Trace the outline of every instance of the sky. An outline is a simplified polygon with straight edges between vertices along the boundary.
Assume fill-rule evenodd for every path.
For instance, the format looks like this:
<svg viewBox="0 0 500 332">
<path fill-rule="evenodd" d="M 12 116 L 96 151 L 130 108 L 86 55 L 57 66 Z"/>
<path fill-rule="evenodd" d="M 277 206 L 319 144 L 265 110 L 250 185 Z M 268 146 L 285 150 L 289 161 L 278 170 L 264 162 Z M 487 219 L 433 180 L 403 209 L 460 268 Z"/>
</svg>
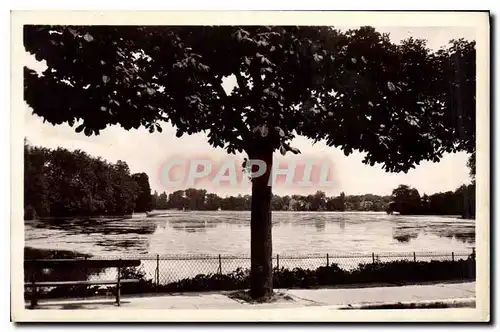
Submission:
<svg viewBox="0 0 500 332">
<path fill-rule="evenodd" d="M 98 136 L 87 137 L 67 125 L 55 126 L 43 122 L 42 118 L 32 114 L 32 110 L 25 104 L 25 135 L 31 144 L 51 148 L 63 147 L 71 150 L 80 149 L 95 157 L 101 157 L 113 163 L 119 160 L 126 161 L 132 173 L 145 172 L 149 177 L 152 190 L 171 192 L 178 189 L 184 189 L 186 186 L 169 186 L 161 181 L 164 163 L 176 156 L 198 156 L 202 154 L 215 161 L 224 161 L 229 157 L 223 149 L 210 147 L 204 134 L 198 134 L 176 138 L 175 129 L 167 123 L 162 123 L 163 132 L 150 134 L 144 127 L 137 130 L 127 131 L 117 126 L 108 127 Z M 405 184 L 415 188 L 422 194 L 453 190 L 462 184 L 471 182 L 466 164 L 469 155 L 464 153 L 446 154 L 439 163 L 423 162 L 407 173 L 388 173 L 382 169 L 381 165 L 369 166 L 362 163 L 363 154 L 356 152 L 347 157 L 340 149 L 329 147 L 321 141 L 313 145 L 311 140 L 298 136 L 291 145 L 301 150 L 302 154 L 298 157 L 282 156 L 276 153 L 274 163 L 278 164 L 291 159 L 304 158 L 328 160 L 333 174 L 332 184 L 328 186 L 305 186 L 275 185 L 273 192 L 280 195 L 309 194 L 321 189 L 328 195 L 337 195 L 341 192 L 348 194 L 371 194 L 389 195 L 399 184 Z M 475 40 L 475 30 L 470 28 L 452 27 L 375 27 L 377 31 L 389 33 L 392 41 L 398 43 L 402 40 L 410 37 L 426 39 L 428 47 L 436 50 L 445 45 L 452 39 L 464 38 L 468 40 Z M 250 186 L 246 184 L 230 185 L 215 185 L 206 181 L 194 187 L 223 195 L 251 194 Z M 37 61 L 26 52 L 25 65 L 34 69 L 41 69 L 45 66 Z M 230 78 L 224 81 L 224 88 L 230 91 L 236 82 Z M 241 154 L 234 157 L 242 161 L 245 155 Z M 357 27 L 338 27 L 342 29 Z"/>
</svg>

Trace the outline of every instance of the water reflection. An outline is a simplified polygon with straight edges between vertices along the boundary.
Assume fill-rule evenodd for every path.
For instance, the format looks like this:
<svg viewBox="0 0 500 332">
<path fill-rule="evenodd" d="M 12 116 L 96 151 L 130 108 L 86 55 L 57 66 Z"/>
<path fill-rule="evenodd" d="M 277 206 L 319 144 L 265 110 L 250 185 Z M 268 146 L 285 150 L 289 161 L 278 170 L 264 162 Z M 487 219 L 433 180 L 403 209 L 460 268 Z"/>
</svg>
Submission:
<svg viewBox="0 0 500 332">
<path fill-rule="evenodd" d="M 316 229 L 316 231 L 321 232 L 325 230 L 326 221 L 322 218 L 317 218 L 319 219 L 314 220 L 314 225 Z"/>
<path fill-rule="evenodd" d="M 412 219 L 402 219 L 400 218 L 396 219 L 393 228 L 393 238 L 400 242 L 408 242 L 413 239 L 415 239 L 421 234 L 428 234 L 445 238 L 455 239 L 468 244 L 475 244 L 475 224 L 470 222 L 463 222 L 455 223 L 451 222 L 445 218 L 441 218 L 441 220 L 431 222 L 421 217 L 415 217 Z"/>
<path fill-rule="evenodd" d="M 103 219 L 89 218 L 82 219 L 26 222 L 25 241 L 27 246 L 50 249 L 55 248 L 78 251 L 98 255 L 131 255 L 143 253 L 194 254 L 220 254 L 249 255 L 250 245 L 250 213 L 233 211 L 205 212 L 178 212 L 174 211 L 156 217 L 136 216 L 130 219 L 118 218 Z M 275 212 L 273 214 L 273 252 L 291 255 L 334 252 L 356 253 L 367 252 L 430 251 L 468 251 L 475 241 L 475 222 L 458 219 L 429 216 L 416 217 L 400 216 L 389 216 L 384 213 L 338 212 Z"/>
<path fill-rule="evenodd" d="M 183 223 L 176 223 L 171 226 L 174 230 L 183 231 L 190 233 L 196 233 L 198 232 L 205 233 L 207 228 L 216 228 L 217 225 L 214 223 L 203 222 L 199 223 L 192 223 L 192 222 L 187 224 Z"/>
<path fill-rule="evenodd" d="M 342 233 L 345 231 L 346 222 L 344 218 L 341 218 L 340 223 L 339 221 L 339 226 Z"/>
<path fill-rule="evenodd" d="M 27 222 L 30 226 L 40 229 L 47 229 L 64 231 L 70 234 L 91 234 L 114 235 L 137 234 L 141 234 L 145 235 L 154 233 L 156 229 L 156 224 L 149 222 L 138 222 L 130 221 L 129 218 L 116 218 L 112 219 L 96 218 L 86 218 L 84 219 L 50 219 Z"/>
<path fill-rule="evenodd" d="M 394 239 L 401 243 L 406 243 L 410 242 L 410 240 L 418 238 L 419 233 L 413 233 L 399 234 L 395 233 L 394 235 L 393 233 L 393 239 Z"/>
</svg>

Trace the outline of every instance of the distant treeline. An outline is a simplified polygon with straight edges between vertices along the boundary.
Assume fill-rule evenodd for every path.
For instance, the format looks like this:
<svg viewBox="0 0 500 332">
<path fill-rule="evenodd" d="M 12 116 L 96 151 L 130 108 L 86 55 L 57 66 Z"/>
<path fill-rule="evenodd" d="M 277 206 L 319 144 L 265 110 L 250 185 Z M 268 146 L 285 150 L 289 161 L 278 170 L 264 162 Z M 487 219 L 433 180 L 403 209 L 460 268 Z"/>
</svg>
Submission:
<svg viewBox="0 0 500 332">
<path fill-rule="evenodd" d="M 189 189 L 159 194 L 155 191 L 152 196 L 148 176 L 144 173 L 131 174 L 128 165 L 121 160 L 115 164 L 90 156 L 81 150 L 71 151 L 61 148 L 55 150 L 31 146 L 25 139 L 24 152 L 24 203 L 25 219 L 49 217 L 63 217 L 105 215 L 123 215 L 160 209 L 199 210 L 251 210 L 251 195 L 244 195 L 221 197 L 202 189 Z M 328 197 L 322 190 L 310 195 L 273 196 L 270 204 L 273 211 L 386 211 L 390 213 L 397 212 L 404 214 L 460 215 L 466 218 L 475 218 L 475 154 L 468 163 L 474 181 L 469 185 L 462 185 L 454 191 L 421 196 L 417 190 L 403 184 L 393 190 L 392 195 L 382 196 L 370 194 L 360 195 L 346 195 L 342 192 L 339 196 Z"/>
<path fill-rule="evenodd" d="M 421 197 L 417 189 L 405 185 L 401 185 L 397 188 L 393 190 L 392 200 L 387 209 L 388 213 L 398 212 L 404 215 L 459 215 L 465 218 L 475 218 L 475 181 L 468 185 L 462 185 L 454 191 L 441 192 L 429 196 L 425 194 Z"/>
<path fill-rule="evenodd" d="M 151 209 L 151 191 L 147 174 L 143 173 L 131 174 L 128 165 L 121 160 L 114 164 L 98 158 L 92 157 L 80 150 L 72 151 L 61 148 L 53 150 L 45 148 L 31 146 L 25 139 L 24 150 L 24 205 L 25 219 L 53 217 L 87 216 L 100 215 L 125 215 L 134 212 L 143 212 Z"/>
<path fill-rule="evenodd" d="M 469 157 L 467 164 L 472 183 L 468 185 L 463 185 L 459 187 L 454 191 L 441 192 L 429 196 L 425 194 L 421 197 L 417 189 L 405 185 L 401 185 L 392 191 L 392 200 L 387 209 L 388 213 L 398 212 L 404 215 L 460 215 L 464 218 L 471 219 L 475 219 L 475 198 L 476 186 L 475 182 L 476 170 L 476 154 L 474 151 Z"/>
<path fill-rule="evenodd" d="M 271 208 L 275 211 L 379 211 L 385 211 L 391 201 L 391 196 L 381 196 L 369 194 L 361 195 L 349 195 L 347 196 L 343 193 L 335 197 L 328 197 L 323 191 L 318 191 L 314 194 L 308 195 L 287 195 L 285 196 L 273 195 L 271 202 Z M 207 190 L 190 188 L 185 190 L 180 190 L 167 194 L 166 192 L 159 194 L 155 191 L 152 205 L 154 209 L 174 209 L 197 210 L 250 210 L 251 206 L 251 195 L 242 195 L 225 197 L 221 197 L 213 193 L 207 193 Z"/>
<path fill-rule="evenodd" d="M 290 195 L 283 196 L 273 195 L 271 205 L 272 211 L 385 211 L 389 213 L 398 212 L 404 215 L 419 215 L 423 214 L 436 215 L 458 215 L 472 219 L 475 215 L 475 184 L 460 186 L 456 191 L 441 192 L 429 196 L 425 194 L 421 197 L 417 190 L 405 185 L 401 185 L 393 191 L 392 195 L 382 196 L 370 194 L 360 195 L 346 195 L 342 192 L 339 196 L 329 197 L 323 192 L 319 191 L 311 195 Z M 244 195 L 221 197 L 213 193 L 209 193 L 205 190 L 192 188 L 184 190 L 178 190 L 169 194 L 165 192 L 159 194 L 155 191 L 152 197 L 152 209 L 207 210 L 229 210 L 238 211 L 251 210 L 251 195 Z"/>
</svg>

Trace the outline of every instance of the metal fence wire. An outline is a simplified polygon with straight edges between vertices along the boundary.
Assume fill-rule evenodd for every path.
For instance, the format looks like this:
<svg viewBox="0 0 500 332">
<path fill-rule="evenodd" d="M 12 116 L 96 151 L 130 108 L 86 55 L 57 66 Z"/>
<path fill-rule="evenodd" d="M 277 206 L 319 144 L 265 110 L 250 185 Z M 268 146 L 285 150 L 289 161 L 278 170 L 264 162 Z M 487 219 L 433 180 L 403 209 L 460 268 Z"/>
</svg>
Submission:
<svg viewBox="0 0 500 332">
<path fill-rule="evenodd" d="M 129 259 L 140 260 L 140 266 L 131 269 L 132 273 L 152 282 L 157 285 L 164 285 L 188 278 L 193 278 L 199 275 L 228 274 L 238 270 L 244 271 L 250 268 L 251 261 L 249 256 L 205 255 L 149 255 L 145 256 L 101 256 L 92 258 L 99 259 Z M 476 254 L 474 250 L 471 252 L 450 252 L 446 253 L 428 252 L 384 253 L 356 254 L 333 254 L 295 255 L 277 254 L 273 255 L 273 268 L 279 268 L 291 269 L 297 268 L 314 270 L 322 266 L 331 266 L 335 264 L 343 270 L 352 270 L 358 268 L 360 264 L 384 263 L 394 261 L 424 262 L 435 261 L 452 261 L 465 260 Z M 94 280 L 116 278 L 117 269 L 108 268 L 100 271 L 89 271 L 88 280 Z"/>
</svg>

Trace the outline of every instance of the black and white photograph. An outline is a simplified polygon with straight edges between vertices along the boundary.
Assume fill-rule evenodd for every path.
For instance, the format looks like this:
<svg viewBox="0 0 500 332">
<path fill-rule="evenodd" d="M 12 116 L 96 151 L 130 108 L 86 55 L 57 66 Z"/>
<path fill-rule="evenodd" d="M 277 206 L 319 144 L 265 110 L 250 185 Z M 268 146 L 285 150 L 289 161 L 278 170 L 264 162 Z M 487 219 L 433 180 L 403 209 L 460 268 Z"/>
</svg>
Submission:
<svg viewBox="0 0 500 332">
<path fill-rule="evenodd" d="M 12 140 L 11 299 L 13 321 L 330 321 L 450 321 L 487 322 L 490 318 L 490 200 L 489 12 L 313 12 L 136 12 L 12 12 Z"/>
</svg>

